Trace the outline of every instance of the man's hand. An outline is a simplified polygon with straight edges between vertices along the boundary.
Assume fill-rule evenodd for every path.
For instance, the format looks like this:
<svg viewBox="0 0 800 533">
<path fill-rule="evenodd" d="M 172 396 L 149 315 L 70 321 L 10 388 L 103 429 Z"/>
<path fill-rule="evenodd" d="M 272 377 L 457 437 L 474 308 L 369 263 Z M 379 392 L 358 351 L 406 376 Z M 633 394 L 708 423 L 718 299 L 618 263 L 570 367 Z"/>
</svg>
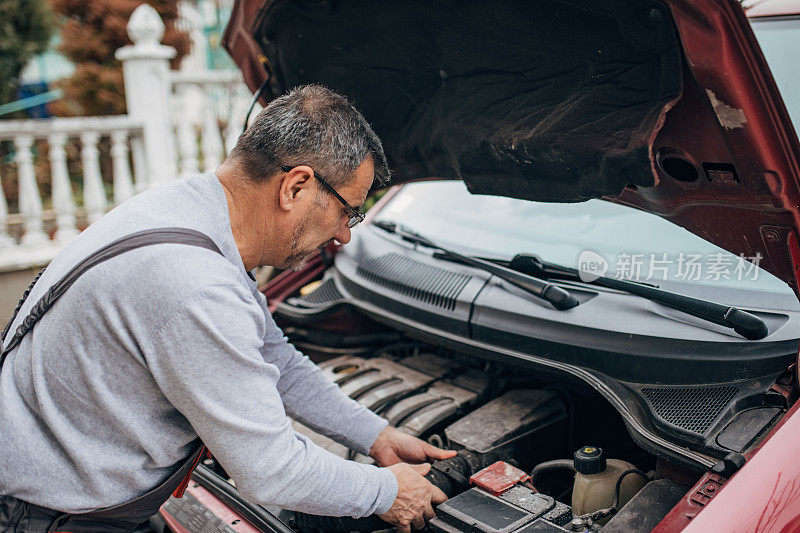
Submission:
<svg viewBox="0 0 800 533">
<path fill-rule="evenodd" d="M 398 487 L 398 494 L 391 508 L 379 517 L 396 526 L 399 533 L 409 533 L 412 528 L 416 530 L 424 528 L 425 524 L 435 516 L 432 506 L 448 500 L 445 494 L 423 477 L 431 468 L 431 464 L 412 465 L 401 463 L 387 467 L 397 477 Z"/>
<path fill-rule="evenodd" d="M 450 451 L 441 449 L 414 437 L 397 430 L 388 425 L 377 437 L 370 450 L 369 454 L 379 466 L 386 467 L 403 462 L 417 464 L 430 461 L 446 459 L 456 455 L 456 451 Z"/>
</svg>

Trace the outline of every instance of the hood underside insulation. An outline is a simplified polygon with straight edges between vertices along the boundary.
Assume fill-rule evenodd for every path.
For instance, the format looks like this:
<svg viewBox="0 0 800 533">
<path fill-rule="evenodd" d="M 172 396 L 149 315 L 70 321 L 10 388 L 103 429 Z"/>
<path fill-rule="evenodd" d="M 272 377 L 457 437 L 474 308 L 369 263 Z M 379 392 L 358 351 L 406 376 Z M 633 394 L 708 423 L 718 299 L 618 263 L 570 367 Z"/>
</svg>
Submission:
<svg viewBox="0 0 800 533">
<path fill-rule="evenodd" d="M 257 23 L 255 35 L 275 74 L 268 90 L 273 97 L 296 85 L 318 82 L 350 97 L 384 141 L 393 171 L 406 179 L 434 176 L 463 179 L 473 193 L 500 195 L 536 200 L 570 202 L 620 193 L 626 185 L 651 186 L 655 184 L 649 147 L 667 109 L 681 95 L 681 50 L 669 11 L 661 2 L 616 0 L 474 1 L 280 0 L 268 3 Z"/>
</svg>

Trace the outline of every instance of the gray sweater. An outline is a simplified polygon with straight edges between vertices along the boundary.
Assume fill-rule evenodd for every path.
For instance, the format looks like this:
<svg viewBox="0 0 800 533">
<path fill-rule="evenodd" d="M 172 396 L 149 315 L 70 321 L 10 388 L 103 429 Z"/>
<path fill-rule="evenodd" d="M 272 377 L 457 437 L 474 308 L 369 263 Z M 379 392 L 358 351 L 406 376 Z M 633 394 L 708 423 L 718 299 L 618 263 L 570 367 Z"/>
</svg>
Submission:
<svg viewBox="0 0 800 533">
<path fill-rule="evenodd" d="M 364 454 L 387 422 L 348 398 L 287 341 L 267 310 L 266 301 L 246 271 L 233 239 L 225 194 L 214 173 L 178 181 L 141 193 L 94 223 L 56 257 L 35 287 L 14 324 L 14 329 L 46 289 L 82 259 L 114 239 L 144 229 L 175 226 L 202 231 L 215 242 L 225 257 L 205 249 L 179 244 L 153 245 L 122 254 L 88 271 L 63 295 L 7 359 L 0 374 L 0 493 L 65 512 L 81 512 L 115 505 L 139 496 L 165 479 L 192 450 L 198 435 L 235 481 L 240 492 L 253 502 L 319 514 L 361 516 L 388 511 L 396 496 L 398 483 L 390 471 L 337 458 L 294 431 L 287 415 Z"/>
</svg>

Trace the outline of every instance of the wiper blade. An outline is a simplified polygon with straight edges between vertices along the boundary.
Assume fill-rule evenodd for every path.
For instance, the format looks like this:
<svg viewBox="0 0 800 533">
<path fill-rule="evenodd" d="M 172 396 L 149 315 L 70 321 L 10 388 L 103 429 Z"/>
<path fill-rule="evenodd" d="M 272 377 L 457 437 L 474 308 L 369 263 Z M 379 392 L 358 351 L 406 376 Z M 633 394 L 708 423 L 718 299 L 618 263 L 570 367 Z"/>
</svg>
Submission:
<svg viewBox="0 0 800 533">
<path fill-rule="evenodd" d="M 574 296 L 564 289 L 553 284 L 526 273 L 522 273 L 496 264 L 486 260 L 463 255 L 448 249 L 443 248 L 421 235 L 398 224 L 384 221 L 378 221 L 371 224 L 390 233 L 396 234 L 407 241 L 440 251 L 439 258 L 451 260 L 484 270 L 548 302 L 559 310 L 566 310 L 577 306 L 579 302 Z"/>
<path fill-rule="evenodd" d="M 509 262 L 509 267 L 524 273 L 549 279 L 564 279 L 597 285 L 627 292 L 661 304 L 685 313 L 732 329 L 747 339 L 758 340 L 765 338 L 769 333 L 766 323 L 759 317 L 742 309 L 663 290 L 632 281 L 600 276 L 588 281 L 581 278 L 577 269 L 543 261 L 538 256 L 526 254 L 518 254 Z"/>
</svg>

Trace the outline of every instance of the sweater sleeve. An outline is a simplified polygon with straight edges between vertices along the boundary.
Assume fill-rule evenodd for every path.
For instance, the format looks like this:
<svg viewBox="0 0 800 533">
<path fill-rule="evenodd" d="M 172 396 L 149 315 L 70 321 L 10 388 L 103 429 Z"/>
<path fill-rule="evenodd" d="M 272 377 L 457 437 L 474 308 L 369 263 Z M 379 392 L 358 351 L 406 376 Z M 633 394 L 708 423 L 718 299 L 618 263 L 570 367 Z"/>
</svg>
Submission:
<svg viewBox="0 0 800 533">
<path fill-rule="evenodd" d="M 340 387 L 324 377 L 318 366 L 291 345 L 274 322 L 271 316 L 267 315 L 266 320 L 267 331 L 261 353 L 266 361 L 275 365 L 281 373 L 278 383 L 278 388 L 286 408 L 292 417 L 309 427 L 356 451 L 366 455 L 380 432 L 388 425 L 387 421 L 342 393 Z"/>
<path fill-rule="evenodd" d="M 235 285 L 213 285 L 197 291 L 183 301 L 153 335 L 145 354 L 148 367 L 165 396 L 190 423 L 205 444 L 235 481 L 240 492 L 255 503 L 317 514 L 358 517 L 387 512 L 397 495 L 397 481 L 389 470 L 344 460 L 324 450 L 294 431 L 286 415 L 279 390 L 280 372 L 277 366 L 264 360 L 261 353 L 266 330 L 266 317 L 258 304 L 245 288 Z"/>
</svg>

